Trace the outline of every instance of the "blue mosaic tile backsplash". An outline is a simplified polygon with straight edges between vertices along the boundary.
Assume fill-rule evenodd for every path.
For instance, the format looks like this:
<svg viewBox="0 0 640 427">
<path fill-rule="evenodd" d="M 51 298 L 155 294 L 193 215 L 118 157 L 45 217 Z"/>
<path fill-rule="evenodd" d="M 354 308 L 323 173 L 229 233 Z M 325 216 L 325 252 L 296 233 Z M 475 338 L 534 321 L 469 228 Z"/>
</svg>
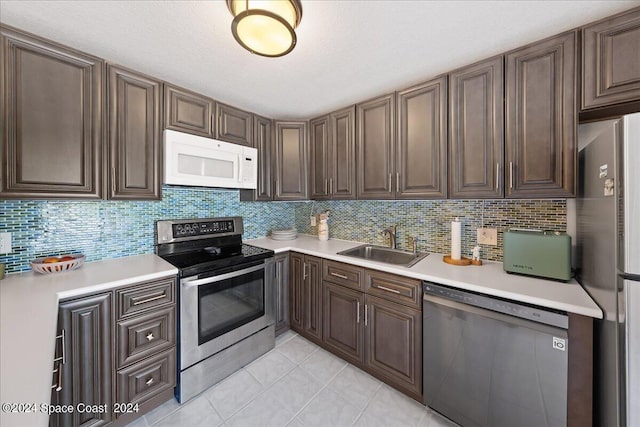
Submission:
<svg viewBox="0 0 640 427">
<path fill-rule="evenodd" d="M 330 237 L 387 246 L 388 242 L 381 232 L 388 227 L 397 224 L 397 247 L 403 249 L 411 249 L 408 242 L 409 236 L 417 236 L 419 240 L 418 249 L 421 251 L 450 254 L 450 222 L 459 217 L 462 223 L 462 255 L 470 257 L 473 248 L 476 244 L 476 229 L 480 227 L 484 216 L 484 226 L 498 229 L 498 246 L 481 245 L 481 259 L 502 261 L 503 252 L 502 236 L 504 231 L 511 227 L 560 231 L 566 231 L 567 212 L 565 200 L 437 200 L 405 201 L 330 201 L 299 203 L 295 205 L 296 226 L 299 232 L 309 234 L 317 234 L 317 227 L 310 227 L 310 217 L 312 209 L 316 214 L 330 209 L 329 220 Z"/>
<path fill-rule="evenodd" d="M 5 263 L 6 273 L 30 270 L 29 262 L 37 257 L 67 253 L 83 253 L 89 261 L 143 254 L 154 252 L 154 221 L 162 219 L 195 218 L 231 216 L 242 216 L 244 220 L 243 240 L 263 237 L 271 228 L 293 227 L 295 220 L 294 203 L 272 202 L 239 202 L 239 190 L 223 190 L 164 186 L 162 201 L 98 201 L 54 200 L 0 200 L 0 232 L 11 232 L 13 252 L 7 255 L 0 255 L 0 263 Z"/>
<path fill-rule="evenodd" d="M 30 270 L 29 262 L 37 257 L 66 253 L 84 253 L 89 261 L 121 257 L 154 252 L 154 220 L 167 219 L 229 216 L 242 216 L 244 220 L 244 239 L 262 238 L 270 229 L 296 226 L 299 233 L 317 234 L 316 226 L 311 228 L 309 218 L 312 210 L 317 213 L 330 209 L 330 237 L 383 245 L 388 244 L 381 234 L 383 229 L 391 225 L 398 225 L 398 247 L 408 249 L 408 236 L 418 236 L 420 251 L 448 253 L 450 249 L 450 222 L 458 215 L 462 221 L 463 243 L 463 255 L 469 256 L 475 243 L 475 229 L 480 226 L 484 210 L 484 226 L 498 228 L 498 246 L 482 245 L 482 259 L 502 260 L 502 232 L 511 227 L 536 228 L 566 232 L 566 200 L 444 200 L 422 201 L 340 201 L 296 202 L 240 202 L 238 190 L 225 190 L 164 186 L 162 201 L 0 200 L 0 231 L 12 232 L 13 253 L 0 256 L 0 263 L 6 264 L 6 273 Z"/>
</svg>

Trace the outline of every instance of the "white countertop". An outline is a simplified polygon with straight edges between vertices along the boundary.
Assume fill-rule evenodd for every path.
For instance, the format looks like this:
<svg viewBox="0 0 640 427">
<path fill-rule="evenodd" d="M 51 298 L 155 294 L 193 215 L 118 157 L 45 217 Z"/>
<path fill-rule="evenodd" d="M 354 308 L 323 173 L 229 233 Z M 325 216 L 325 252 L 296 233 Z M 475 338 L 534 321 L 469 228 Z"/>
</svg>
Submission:
<svg viewBox="0 0 640 427">
<path fill-rule="evenodd" d="M 596 318 L 602 318 L 602 311 L 579 284 L 574 279 L 568 283 L 510 274 L 503 271 L 502 262 L 483 261 L 483 266 L 453 266 L 442 261 L 443 255 L 432 253 L 410 268 L 369 261 L 353 257 L 343 256 L 336 253 L 363 244 L 359 242 L 331 239 L 327 241 L 319 241 L 316 236 L 299 235 L 295 240 L 281 241 L 264 238 L 246 241 L 245 243 L 280 252 L 293 251 L 414 278 L 509 299 Z"/>
<path fill-rule="evenodd" d="M 26 414 L 6 413 L 4 405 L 0 410 L 0 423 L 1 427 L 35 425 L 48 426 L 48 414 L 40 410 L 40 404 L 50 404 L 51 385 L 59 300 L 90 294 L 134 283 L 176 275 L 178 271 L 175 267 L 155 255 L 149 254 L 87 263 L 77 270 L 62 273 L 44 274 L 29 272 L 7 275 L 0 283 L 0 403 L 21 403 L 36 404 L 38 412 Z"/>
</svg>

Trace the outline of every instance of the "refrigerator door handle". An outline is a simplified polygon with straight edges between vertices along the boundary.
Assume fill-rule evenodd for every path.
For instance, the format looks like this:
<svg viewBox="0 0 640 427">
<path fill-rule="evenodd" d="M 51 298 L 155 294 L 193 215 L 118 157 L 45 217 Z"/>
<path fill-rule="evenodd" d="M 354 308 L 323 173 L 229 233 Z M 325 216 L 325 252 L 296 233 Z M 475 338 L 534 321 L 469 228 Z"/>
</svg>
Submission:
<svg viewBox="0 0 640 427">
<path fill-rule="evenodd" d="M 623 116 L 622 123 L 623 127 L 622 132 L 623 155 L 620 165 L 622 169 L 622 182 L 617 184 L 619 188 L 623 189 L 624 194 L 619 194 L 618 197 L 623 197 L 624 210 L 623 215 L 624 226 L 623 253 L 624 266 L 621 266 L 624 273 L 636 275 L 640 275 L 640 223 L 638 219 L 640 215 L 640 173 L 640 143 L 640 113 Z"/>
</svg>

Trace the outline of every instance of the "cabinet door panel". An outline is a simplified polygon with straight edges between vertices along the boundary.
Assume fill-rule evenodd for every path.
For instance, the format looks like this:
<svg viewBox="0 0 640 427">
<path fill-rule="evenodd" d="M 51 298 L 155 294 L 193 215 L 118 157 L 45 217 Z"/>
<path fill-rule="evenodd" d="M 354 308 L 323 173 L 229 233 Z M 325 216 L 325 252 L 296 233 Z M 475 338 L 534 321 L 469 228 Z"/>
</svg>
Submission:
<svg viewBox="0 0 640 427">
<path fill-rule="evenodd" d="M 306 133 L 307 133 L 307 126 L 306 122 L 275 122 L 276 136 L 275 164 L 276 172 L 276 185 L 275 200 L 304 200 L 308 199 L 308 187 L 307 178 L 308 174 L 307 153 L 308 151 Z"/>
<path fill-rule="evenodd" d="M 289 256 L 286 254 L 279 254 L 275 256 L 276 291 L 276 335 L 289 328 Z"/>
<path fill-rule="evenodd" d="M 322 278 L 321 262 L 320 258 L 305 256 L 305 262 L 307 266 L 306 270 L 304 286 L 304 303 L 303 307 L 304 317 L 304 332 L 306 336 L 319 343 L 322 341 L 322 311 L 323 313 L 322 285 L 321 276 Z"/>
<path fill-rule="evenodd" d="M 215 135 L 216 139 L 248 146 L 253 146 L 253 116 L 251 113 L 226 105 L 220 103 L 216 103 L 216 111 L 217 123 Z"/>
<path fill-rule="evenodd" d="M 422 401 L 422 316 L 421 311 L 413 309 L 368 295 L 364 299 L 367 307 L 367 313 L 365 362 L 368 368 L 394 386 L 403 390 L 416 399 Z"/>
<path fill-rule="evenodd" d="M 364 322 L 361 317 L 361 313 L 364 307 L 364 293 L 344 288 L 344 287 L 327 282 L 323 282 L 323 297 L 324 303 L 323 322 L 323 341 L 324 345 L 352 363 L 358 364 L 363 362 L 363 328 Z"/>
<path fill-rule="evenodd" d="M 358 131 L 357 140 L 358 162 L 358 187 L 357 195 L 358 199 L 394 199 L 393 187 L 394 175 L 394 155 L 393 151 L 395 134 L 394 125 L 395 109 L 394 94 L 391 94 L 357 105 L 357 121 Z"/>
<path fill-rule="evenodd" d="M 161 142 L 161 119 L 160 115 L 161 101 L 161 82 L 135 72 L 120 67 L 109 65 L 108 69 L 109 95 L 109 146 L 110 162 L 109 199 L 137 200 L 148 199 L 158 201 L 161 197 L 161 165 L 162 161 Z"/>
<path fill-rule="evenodd" d="M 331 114 L 331 147 L 330 152 L 331 158 L 329 176 L 329 191 L 332 199 L 356 199 L 356 166 L 355 143 L 355 107 L 350 107 Z"/>
<path fill-rule="evenodd" d="M 502 176 L 504 169 L 503 154 L 504 150 L 503 73 L 503 57 L 499 56 L 455 71 L 450 74 L 450 87 L 449 91 L 450 109 L 449 178 L 450 198 L 494 198 L 503 196 Z"/>
<path fill-rule="evenodd" d="M 303 304 L 304 274 L 306 268 L 304 264 L 304 255 L 297 253 L 291 253 L 290 256 L 289 293 L 289 315 L 290 327 L 297 332 L 302 332 L 303 328 Z"/>
<path fill-rule="evenodd" d="M 257 190 L 240 190 L 240 201 L 269 201 L 273 200 L 273 182 L 272 173 L 273 145 L 272 122 L 270 119 L 256 115 L 254 118 L 254 128 L 253 143 L 258 152 Z"/>
<path fill-rule="evenodd" d="M 60 403 L 70 404 L 77 408 L 78 403 L 89 405 L 107 405 L 107 408 L 112 408 L 112 376 L 113 372 L 112 353 L 112 302 L 111 293 L 61 303 L 59 309 L 59 323 L 65 331 L 66 363 L 62 365 L 63 371 L 62 391 L 60 393 Z M 64 414 L 59 417 L 60 424 L 79 426 L 86 425 L 97 426 L 106 424 L 112 420 L 112 412 L 109 410 L 104 413 L 83 413 L 76 411 L 70 414 Z"/>
<path fill-rule="evenodd" d="M 165 109 L 164 107 L 165 119 L 165 128 L 213 138 L 214 133 L 213 122 L 214 104 L 213 100 L 202 95 L 174 86 L 165 83 L 164 91 Z"/>
<path fill-rule="evenodd" d="M 583 109 L 613 105 L 619 103 L 640 100 L 640 7 L 585 27 L 582 34 L 583 54 L 582 105 Z"/>
<path fill-rule="evenodd" d="M 573 31 L 522 48 L 507 55 L 507 132 L 506 151 L 508 162 L 506 197 L 570 197 L 575 195 L 576 143 L 576 98 L 575 89 L 576 67 L 576 46 L 577 34 Z"/>
<path fill-rule="evenodd" d="M 396 198 L 405 199 L 428 198 L 446 198 L 447 96 L 447 80 L 446 75 L 428 82 L 408 89 L 398 93 L 398 136 L 396 154 Z"/>
<path fill-rule="evenodd" d="M 324 116 L 310 121 L 311 182 L 311 198 L 320 200 L 330 198 L 329 181 L 329 177 L 330 169 L 329 164 L 331 159 L 330 144 L 330 139 L 329 116 Z"/>
<path fill-rule="evenodd" d="M 0 194 L 3 198 L 97 198 L 101 197 L 102 153 L 102 119 L 104 62 L 100 59 L 46 40 L 2 26 L 0 32 L 2 67 L 0 87 L 0 116 L 5 128 L 2 137 L 2 171 Z"/>
</svg>

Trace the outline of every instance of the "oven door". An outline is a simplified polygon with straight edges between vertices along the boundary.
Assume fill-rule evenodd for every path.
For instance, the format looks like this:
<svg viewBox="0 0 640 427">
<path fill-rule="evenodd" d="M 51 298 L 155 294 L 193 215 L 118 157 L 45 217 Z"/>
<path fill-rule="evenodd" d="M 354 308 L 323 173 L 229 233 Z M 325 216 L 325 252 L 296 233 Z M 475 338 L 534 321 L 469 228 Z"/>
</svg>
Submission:
<svg viewBox="0 0 640 427">
<path fill-rule="evenodd" d="M 256 265 L 242 266 L 237 270 L 203 278 L 205 274 L 181 279 L 180 324 L 180 332 L 181 352 L 180 365 L 182 370 L 232 345 L 274 323 L 275 301 L 274 262 L 272 257 Z"/>
</svg>

